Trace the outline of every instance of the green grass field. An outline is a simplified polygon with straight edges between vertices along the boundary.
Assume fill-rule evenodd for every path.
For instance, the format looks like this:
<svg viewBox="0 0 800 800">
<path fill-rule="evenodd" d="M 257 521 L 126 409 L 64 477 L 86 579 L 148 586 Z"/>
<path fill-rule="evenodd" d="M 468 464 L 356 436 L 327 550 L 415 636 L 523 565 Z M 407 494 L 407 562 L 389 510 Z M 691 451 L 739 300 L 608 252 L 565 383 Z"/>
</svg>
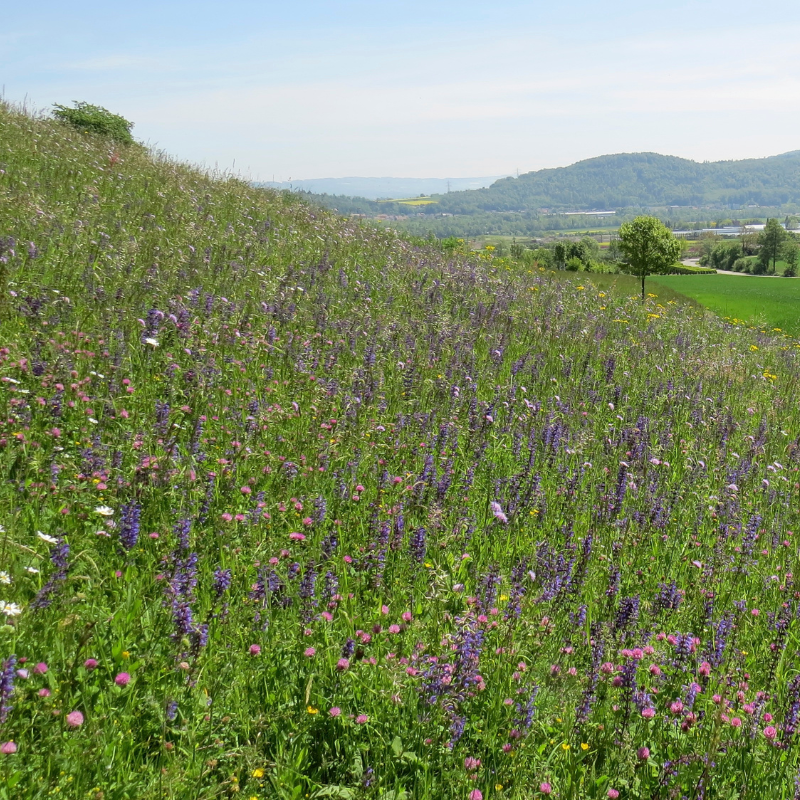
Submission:
<svg viewBox="0 0 800 800">
<path fill-rule="evenodd" d="M 649 283 L 662 286 L 696 301 L 724 317 L 761 325 L 769 329 L 778 328 L 789 334 L 800 335 L 800 281 L 769 277 L 721 275 L 681 276 L 654 277 Z"/>
</svg>

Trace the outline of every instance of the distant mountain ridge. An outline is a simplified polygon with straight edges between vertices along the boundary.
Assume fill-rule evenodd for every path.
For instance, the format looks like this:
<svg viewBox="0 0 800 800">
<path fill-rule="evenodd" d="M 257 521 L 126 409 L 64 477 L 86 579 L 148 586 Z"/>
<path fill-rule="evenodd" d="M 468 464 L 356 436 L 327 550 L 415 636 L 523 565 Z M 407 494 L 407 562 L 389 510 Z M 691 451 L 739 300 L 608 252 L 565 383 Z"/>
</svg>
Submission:
<svg viewBox="0 0 800 800">
<path fill-rule="evenodd" d="M 581 161 L 566 167 L 540 170 L 499 180 L 488 187 L 470 191 L 453 192 L 439 196 L 437 206 L 427 206 L 425 212 L 464 214 L 485 212 L 553 210 L 557 211 L 595 210 L 655 206 L 698 206 L 711 205 L 742 207 L 749 205 L 774 206 L 800 202 L 800 149 L 774 156 L 736 161 L 701 162 L 653 153 L 627 153 L 601 156 Z"/>
<path fill-rule="evenodd" d="M 471 190 L 489 186 L 503 176 L 468 178 L 432 178 L 354 177 L 308 179 L 278 182 L 264 182 L 257 185 L 281 189 L 300 190 L 316 194 L 343 195 L 350 197 L 361 197 L 373 200 L 381 198 L 401 199 L 421 195 L 444 194 L 450 191 Z"/>
</svg>

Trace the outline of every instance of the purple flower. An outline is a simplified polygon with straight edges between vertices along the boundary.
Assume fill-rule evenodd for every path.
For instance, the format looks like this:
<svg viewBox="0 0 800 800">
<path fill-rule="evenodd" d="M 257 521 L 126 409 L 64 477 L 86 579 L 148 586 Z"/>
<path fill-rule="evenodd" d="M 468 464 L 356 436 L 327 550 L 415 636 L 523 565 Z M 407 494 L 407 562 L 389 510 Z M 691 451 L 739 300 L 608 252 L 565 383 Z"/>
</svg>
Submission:
<svg viewBox="0 0 800 800">
<path fill-rule="evenodd" d="M 229 589 L 232 581 L 232 574 L 230 569 L 216 569 L 214 572 L 213 585 L 213 589 L 216 597 L 219 598 Z"/>
<path fill-rule="evenodd" d="M 130 552 L 136 545 L 138 540 L 140 529 L 141 505 L 135 500 L 130 503 L 122 505 L 119 532 L 119 540 L 125 550 Z"/>
<path fill-rule="evenodd" d="M 12 655 L 2 663 L 2 672 L 0 672 L 0 724 L 4 723 L 12 707 L 9 702 L 14 692 L 14 680 L 15 674 L 16 656 Z"/>
<path fill-rule="evenodd" d="M 508 522 L 508 519 L 506 515 L 502 510 L 501 504 L 493 500 L 490 504 L 490 508 L 493 515 L 497 520 L 504 524 Z"/>
</svg>

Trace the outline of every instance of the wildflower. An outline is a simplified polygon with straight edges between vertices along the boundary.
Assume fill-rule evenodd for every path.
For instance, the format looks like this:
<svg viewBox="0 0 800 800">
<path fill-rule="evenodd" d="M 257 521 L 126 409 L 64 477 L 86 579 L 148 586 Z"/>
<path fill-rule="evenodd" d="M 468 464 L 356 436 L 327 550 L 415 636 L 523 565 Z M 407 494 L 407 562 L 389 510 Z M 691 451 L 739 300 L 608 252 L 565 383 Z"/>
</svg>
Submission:
<svg viewBox="0 0 800 800">
<path fill-rule="evenodd" d="M 144 340 L 145 343 L 155 348 L 159 346 L 159 342 L 156 338 L 150 337 L 146 337 Z"/>
<path fill-rule="evenodd" d="M 67 725 L 72 728 L 76 728 L 81 726 L 84 722 L 84 716 L 80 711 L 76 710 L 67 714 L 65 718 Z"/>
<path fill-rule="evenodd" d="M 546 782 L 542 782 L 539 786 L 539 791 L 543 794 L 549 796 L 552 792 L 552 788 L 550 783 Z"/>
<path fill-rule="evenodd" d="M 259 655 L 261 651 L 261 649 L 260 645 L 256 644 L 252 644 L 249 648 L 249 653 L 254 656 Z"/>
<path fill-rule="evenodd" d="M 650 753 L 649 748 L 642 746 L 637 751 L 637 756 L 640 760 L 645 761 L 649 759 Z"/>
<path fill-rule="evenodd" d="M 770 741 L 773 741 L 777 735 L 777 731 L 775 727 L 771 725 L 765 727 L 763 733 L 766 738 Z"/>
<path fill-rule="evenodd" d="M 307 712 L 312 715 L 316 715 L 318 713 L 318 709 L 308 704 L 307 708 Z"/>
<path fill-rule="evenodd" d="M 9 585 L 13 582 L 8 572 L 4 571 L 0 571 L 0 584 Z"/>
<path fill-rule="evenodd" d="M 132 501 L 131 503 L 123 505 L 121 509 L 121 517 L 119 533 L 119 538 L 120 542 L 126 551 L 132 550 L 137 543 L 140 530 L 141 507 L 138 502 Z"/>
<path fill-rule="evenodd" d="M 470 792 L 469 796 L 469 800 L 483 800 L 483 795 L 479 789 L 475 789 Z"/>
<path fill-rule="evenodd" d="M 349 668 L 350 664 L 349 660 L 346 658 L 341 658 L 337 661 L 336 668 L 339 671 L 345 671 Z"/>
<path fill-rule="evenodd" d="M 109 517 L 114 515 L 114 509 L 108 506 L 104 505 L 99 505 L 94 510 L 98 515 Z"/>
<path fill-rule="evenodd" d="M 10 603 L 0 600 L 0 613 L 2 613 L 8 617 L 15 617 L 21 615 L 23 610 L 17 603 Z"/>
<path fill-rule="evenodd" d="M 367 723 L 369 719 L 368 715 L 364 714 L 359 714 L 356 718 L 356 724 L 362 725 Z"/>
<path fill-rule="evenodd" d="M 38 696 L 43 697 L 41 698 L 46 698 L 51 696 L 51 692 L 48 688 L 43 688 L 38 691 Z"/>
<path fill-rule="evenodd" d="M 33 668 L 34 674 L 40 675 L 47 673 L 48 669 L 48 664 L 41 662 L 36 664 Z"/>
<path fill-rule="evenodd" d="M 502 508 L 498 502 L 492 501 L 490 504 L 490 508 L 493 515 L 496 519 L 502 523 L 507 523 L 508 519 L 506 515 L 502 510 Z"/>
<path fill-rule="evenodd" d="M 16 657 L 12 655 L 2 663 L 0 671 L 0 724 L 4 723 L 12 707 L 9 702 L 10 699 L 14 693 L 14 678 L 15 674 L 14 670 L 16 663 Z"/>
<path fill-rule="evenodd" d="M 126 672 L 121 672 L 116 675 L 115 680 L 115 684 L 122 687 L 126 686 L 130 682 L 131 678 L 130 674 Z"/>
<path fill-rule="evenodd" d="M 252 773 L 252 777 L 253 777 L 258 779 L 263 777 L 265 773 L 263 769 L 261 768 L 256 768 Z"/>
<path fill-rule="evenodd" d="M 58 538 L 45 534 L 41 531 L 37 531 L 38 538 L 45 542 L 50 544 L 54 544 L 58 542 Z"/>
<path fill-rule="evenodd" d="M 330 716 L 334 718 L 339 717 L 341 713 L 341 709 L 339 707 L 333 706 L 335 707 L 330 708 L 328 712 Z"/>
<path fill-rule="evenodd" d="M 95 669 L 98 665 L 98 661 L 93 658 L 89 658 L 84 661 L 84 666 L 87 670 L 91 671 Z"/>
<path fill-rule="evenodd" d="M 316 653 L 316 649 L 313 647 L 309 647 L 304 650 L 304 656 L 308 658 L 310 658 L 314 657 Z"/>
<path fill-rule="evenodd" d="M 29 675 L 29 671 L 26 669 L 17 669 L 16 672 L 17 677 L 23 680 L 24 680 L 28 679 Z"/>
<path fill-rule="evenodd" d="M 589 749 L 589 744 L 587 743 L 581 743 L 580 748 L 581 746 L 581 750 L 585 751 Z"/>
<path fill-rule="evenodd" d="M 619 791 L 615 789 L 611 788 L 609 788 L 607 792 L 607 797 L 611 800 L 617 800 L 615 799 L 619 797 Z"/>
</svg>

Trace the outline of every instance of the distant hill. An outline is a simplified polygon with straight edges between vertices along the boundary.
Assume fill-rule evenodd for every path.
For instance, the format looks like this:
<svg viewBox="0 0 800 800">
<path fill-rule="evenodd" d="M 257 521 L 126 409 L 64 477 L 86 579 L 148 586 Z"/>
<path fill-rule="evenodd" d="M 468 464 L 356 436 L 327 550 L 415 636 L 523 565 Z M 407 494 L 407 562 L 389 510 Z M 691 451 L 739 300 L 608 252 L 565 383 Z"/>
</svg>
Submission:
<svg viewBox="0 0 800 800">
<path fill-rule="evenodd" d="M 316 194 L 341 195 L 352 197 L 361 197 L 373 200 L 381 198 L 401 199 L 420 195 L 443 194 L 452 191 L 473 190 L 489 186 L 503 176 L 468 178 L 430 178 L 354 177 L 310 179 L 280 182 L 265 182 L 257 185 L 274 188 L 299 190 Z"/>
<path fill-rule="evenodd" d="M 652 153 L 630 153 L 602 156 L 578 162 L 568 167 L 540 170 L 499 180 L 488 187 L 470 191 L 451 192 L 438 198 L 439 203 L 425 210 L 436 213 L 471 214 L 480 212 L 553 210 L 568 211 L 656 206 L 696 206 L 709 205 L 744 207 L 749 205 L 774 206 L 800 202 L 800 149 L 768 158 L 699 163 L 691 160 Z"/>
</svg>

